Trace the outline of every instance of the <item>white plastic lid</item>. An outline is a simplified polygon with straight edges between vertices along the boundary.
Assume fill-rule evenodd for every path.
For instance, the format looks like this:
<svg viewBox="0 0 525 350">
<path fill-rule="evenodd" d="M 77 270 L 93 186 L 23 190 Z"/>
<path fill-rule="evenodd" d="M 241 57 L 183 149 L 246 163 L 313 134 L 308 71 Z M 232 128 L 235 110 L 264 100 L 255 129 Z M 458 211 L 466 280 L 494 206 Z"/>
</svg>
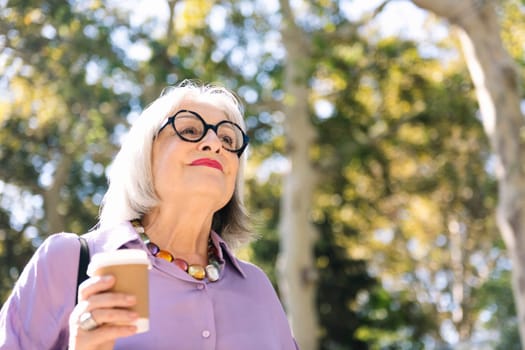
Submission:
<svg viewBox="0 0 525 350">
<path fill-rule="evenodd" d="M 143 264 L 147 265 L 148 269 L 151 269 L 151 265 L 146 252 L 142 250 L 138 249 L 123 249 L 115 251 L 97 253 L 92 256 L 87 272 L 88 276 L 93 276 L 93 273 L 98 269 L 102 267 L 117 265 L 128 264 Z"/>
</svg>

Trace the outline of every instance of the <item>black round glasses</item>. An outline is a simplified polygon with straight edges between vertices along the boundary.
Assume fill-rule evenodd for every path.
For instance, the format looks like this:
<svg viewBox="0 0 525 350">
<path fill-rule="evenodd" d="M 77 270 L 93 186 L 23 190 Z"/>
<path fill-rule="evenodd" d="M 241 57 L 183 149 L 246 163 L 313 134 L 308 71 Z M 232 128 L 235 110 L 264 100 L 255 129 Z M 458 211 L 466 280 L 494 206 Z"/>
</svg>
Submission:
<svg viewBox="0 0 525 350">
<path fill-rule="evenodd" d="M 231 152 L 235 153 L 240 157 L 248 144 L 249 138 L 243 131 L 240 126 L 233 122 L 228 120 L 224 120 L 214 125 L 206 123 L 202 117 L 196 112 L 188 110 L 180 110 L 168 119 L 164 125 L 159 129 L 158 134 L 169 124 L 171 125 L 177 135 L 183 140 L 189 142 L 198 142 L 204 138 L 209 129 L 214 131 L 218 137 L 224 149 Z"/>
</svg>

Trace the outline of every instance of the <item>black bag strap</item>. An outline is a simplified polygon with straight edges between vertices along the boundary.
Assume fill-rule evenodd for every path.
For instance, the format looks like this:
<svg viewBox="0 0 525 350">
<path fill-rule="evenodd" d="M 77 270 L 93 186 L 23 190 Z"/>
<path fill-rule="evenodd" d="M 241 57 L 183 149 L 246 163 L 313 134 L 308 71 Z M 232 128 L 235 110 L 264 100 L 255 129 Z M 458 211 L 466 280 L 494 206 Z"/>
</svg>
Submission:
<svg viewBox="0 0 525 350">
<path fill-rule="evenodd" d="M 79 237 L 80 247 L 80 251 L 78 267 L 77 280 L 76 291 L 76 295 L 75 306 L 78 302 L 78 288 L 80 284 L 88 278 L 87 272 L 87 268 L 89 264 L 90 260 L 89 246 L 86 239 Z"/>
</svg>

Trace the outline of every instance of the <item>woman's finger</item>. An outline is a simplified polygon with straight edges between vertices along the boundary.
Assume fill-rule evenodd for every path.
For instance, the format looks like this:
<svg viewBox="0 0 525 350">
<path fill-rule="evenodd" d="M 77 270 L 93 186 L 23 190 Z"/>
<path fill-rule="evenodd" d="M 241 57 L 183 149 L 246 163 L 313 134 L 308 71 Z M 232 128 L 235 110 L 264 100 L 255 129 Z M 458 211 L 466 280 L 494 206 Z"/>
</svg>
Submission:
<svg viewBox="0 0 525 350">
<path fill-rule="evenodd" d="M 81 349 L 101 349 L 106 348 L 111 349 L 113 348 L 112 344 L 117 338 L 130 336 L 136 334 L 137 330 L 136 326 L 132 325 L 125 325 L 105 324 L 93 330 L 87 331 L 78 328 L 74 333 L 74 337 L 70 339 L 70 348 Z"/>
<path fill-rule="evenodd" d="M 103 276 L 96 276 L 89 278 L 85 281 L 81 283 L 78 290 L 79 300 L 80 301 L 86 300 L 88 298 L 92 295 L 105 291 L 109 289 L 114 285 L 115 281 L 114 276 L 108 275 Z"/>
<path fill-rule="evenodd" d="M 136 333 L 137 333 L 137 327 L 132 325 L 127 325 L 121 326 L 112 324 L 108 324 L 100 327 L 94 330 L 89 332 L 90 337 L 96 339 L 97 342 L 104 343 L 111 340 L 114 340 L 121 337 L 127 337 Z"/>
<path fill-rule="evenodd" d="M 71 347 L 77 349 L 87 349 L 112 348 L 111 343 L 118 338 L 132 335 L 136 333 L 137 329 L 133 324 L 138 317 L 137 313 L 126 309 L 136 304 L 136 296 L 111 292 L 108 291 L 115 285 L 115 277 L 107 275 L 91 277 L 80 285 L 78 290 L 79 302 L 72 311 L 69 321 L 70 325 Z M 81 329 L 80 324 L 83 317 L 90 319 L 85 329 Z"/>
<path fill-rule="evenodd" d="M 90 312 L 91 316 L 95 321 L 99 325 L 113 324 L 124 325 L 130 325 L 134 323 L 138 319 L 138 315 L 136 312 L 123 309 L 118 309 L 112 308 L 104 309 L 98 308 Z"/>
<path fill-rule="evenodd" d="M 86 332 L 92 339 L 96 339 L 97 343 L 104 343 L 108 341 L 114 340 L 120 337 L 124 337 L 132 335 L 137 332 L 137 327 L 133 325 L 120 325 L 108 324 L 100 327 L 92 331 Z"/>
<path fill-rule="evenodd" d="M 120 293 L 105 292 L 103 293 L 95 294 L 90 296 L 83 302 L 86 303 L 85 311 L 91 311 L 96 309 L 113 308 L 128 308 L 136 304 L 136 297 L 132 295 Z"/>
</svg>

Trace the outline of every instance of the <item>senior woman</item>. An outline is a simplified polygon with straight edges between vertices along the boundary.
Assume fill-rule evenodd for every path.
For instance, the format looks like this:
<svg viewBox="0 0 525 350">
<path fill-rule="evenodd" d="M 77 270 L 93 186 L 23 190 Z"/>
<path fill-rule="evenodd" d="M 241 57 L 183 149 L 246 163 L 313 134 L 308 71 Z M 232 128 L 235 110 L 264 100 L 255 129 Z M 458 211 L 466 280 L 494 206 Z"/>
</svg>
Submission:
<svg viewBox="0 0 525 350">
<path fill-rule="evenodd" d="M 232 93 L 222 87 L 185 81 L 176 87 L 171 88 L 144 110 L 131 128 L 111 167 L 108 190 L 104 198 L 98 228 L 84 235 L 92 254 L 131 248 L 146 250 L 152 267 L 150 271 L 150 330 L 140 334 L 134 325 L 137 315 L 126 308 L 136 303 L 135 296 L 108 292 L 115 282 L 115 276 L 92 277 L 83 282 L 77 290 L 76 284 L 79 255 L 79 241 L 75 234 L 60 233 L 50 236 L 39 248 L 23 271 L 11 295 L 0 312 L 0 349 L 215 349 L 287 350 L 296 348 L 284 311 L 268 278 L 258 267 L 235 258 L 231 249 L 252 239 L 242 199 L 242 170 L 247 142 L 240 103 Z M 73 303 L 78 292 L 79 303 Z"/>
</svg>

